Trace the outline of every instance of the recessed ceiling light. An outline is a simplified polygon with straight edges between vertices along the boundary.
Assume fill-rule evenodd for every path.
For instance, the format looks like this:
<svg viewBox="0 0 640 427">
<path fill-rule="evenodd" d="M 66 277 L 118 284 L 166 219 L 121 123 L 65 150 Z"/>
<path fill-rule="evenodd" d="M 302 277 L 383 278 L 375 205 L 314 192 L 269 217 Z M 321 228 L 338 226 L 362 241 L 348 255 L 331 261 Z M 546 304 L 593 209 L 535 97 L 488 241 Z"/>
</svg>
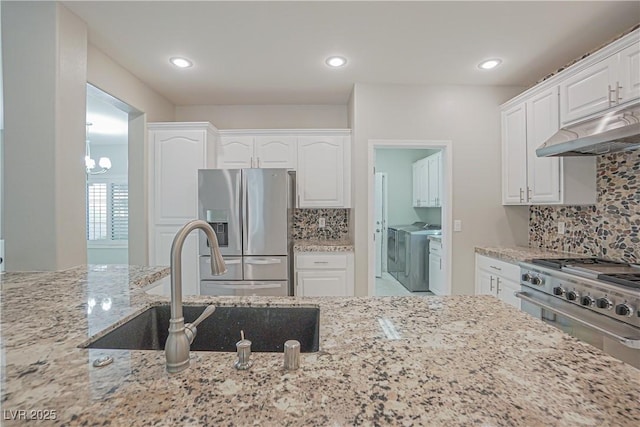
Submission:
<svg viewBox="0 0 640 427">
<path fill-rule="evenodd" d="M 193 64 L 192 62 L 184 58 L 178 57 L 174 57 L 170 59 L 170 62 L 175 66 L 181 68 L 187 68 L 192 66 Z"/>
<path fill-rule="evenodd" d="M 325 62 L 329 66 L 335 68 L 341 67 L 345 65 L 347 61 L 344 57 L 337 56 L 334 56 L 327 58 Z"/>
<path fill-rule="evenodd" d="M 502 62 L 500 59 L 490 59 L 482 62 L 477 66 L 481 69 L 488 70 L 495 68 Z"/>
</svg>

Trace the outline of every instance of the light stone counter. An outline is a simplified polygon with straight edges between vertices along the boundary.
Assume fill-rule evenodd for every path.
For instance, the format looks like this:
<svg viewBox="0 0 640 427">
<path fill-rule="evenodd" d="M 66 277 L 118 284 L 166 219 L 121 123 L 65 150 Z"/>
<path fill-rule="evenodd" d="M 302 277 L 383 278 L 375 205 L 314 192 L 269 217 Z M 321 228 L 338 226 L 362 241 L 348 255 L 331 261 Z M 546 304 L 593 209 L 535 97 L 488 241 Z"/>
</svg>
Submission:
<svg viewBox="0 0 640 427">
<path fill-rule="evenodd" d="M 8 274 L 0 275 L 2 319 L 2 395 L 3 425 L 213 426 L 223 425 L 300 426 L 403 425 L 455 426 L 459 425 L 524 426 L 635 426 L 640 424 L 640 371 L 613 358 L 489 296 L 346 298 L 268 298 L 194 297 L 186 301 L 252 305 L 317 304 L 321 309 L 320 352 L 303 354 L 299 371 L 283 372 L 281 354 L 253 353 L 254 366 L 249 372 L 232 369 L 234 353 L 192 352 L 192 367 L 177 375 L 166 374 L 162 351 L 85 350 L 77 346 L 124 316 L 131 316 L 163 298 L 144 294 L 142 286 L 166 274 L 166 269 L 94 266 L 53 273 Z M 56 421 L 38 422 L 12 421 L 10 416 L 20 410 L 56 410 Z M 115 363 L 103 368 L 93 368 L 92 360 L 107 353 L 115 357 Z"/>
<path fill-rule="evenodd" d="M 528 261 L 534 258 L 581 258 L 588 257 L 589 255 L 555 251 L 537 248 L 517 246 L 513 247 L 494 247 L 476 246 L 475 251 L 476 253 L 508 262 L 518 264 L 519 262 Z"/>
<path fill-rule="evenodd" d="M 354 248 L 353 243 L 348 240 L 322 240 L 315 239 L 311 240 L 296 240 L 294 243 L 294 252 L 353 252 Z"/>
</svg>

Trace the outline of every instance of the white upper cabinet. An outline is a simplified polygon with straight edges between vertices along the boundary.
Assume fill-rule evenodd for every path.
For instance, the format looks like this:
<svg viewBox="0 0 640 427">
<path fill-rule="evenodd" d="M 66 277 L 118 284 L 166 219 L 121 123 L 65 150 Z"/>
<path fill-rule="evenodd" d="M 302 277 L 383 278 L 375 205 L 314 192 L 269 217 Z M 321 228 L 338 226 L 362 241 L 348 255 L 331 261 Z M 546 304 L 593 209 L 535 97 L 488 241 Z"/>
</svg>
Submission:
<svg viewBox="0 0 640 427">
<path fill-rule="evenodd" d="M 217 167 L 221 169 L 233 169 L 252 168 L 254 161 L 254 144 L 252 136 L 222 136 L 218 145 L 217 156 Z"/>
<path fill-rule="evenodd" d="M 527 187 L 528 193 L 525 197 L 530 204 L 553 203 L 560 203 L 560 158 L 554 157 L 537 157 L 535 150 L 559 130 L 558 109 L 558 90 L 556 86 L 536 94 L 526 101 L 527 178 Z"/>
<path fill-rule="evenodd" d="M 255 136 L 254 152 L 258 168 L 278 168 L 295 169 L 297 162 L 297 136 Z"/>
<path fill-rule="evenodd" d="M 297 174 L 298 208 L 312 208 L 327 207 L 344 208 L 349 207 L 349 191 L 350 185 L 348 167 L 350 160 L 350 151 L 349 138 L 345 136 L 301 136 L 298 140 L 298 163 Z"/>
<path fill-rule="evenodd" d="M 619 94 L 619 99 L 621 103 L 640 98 L 640 43 L 635 43 L 621 51 L 619 54 L 620 60 L 620 72 L 619 79 L 620 83 Z"/>
<path fill-rule="evenodd" d="M 527 170 L 526 117 L 526 103 L 521 103 L 502 112 L 502 186 L 503 204 L 526 204 Z"/>
<path fill-rule="evenodd" d="M 562 72 L 563 77 L 559 80 L 560 92 L 560 120 L 561 126 L 578 121 L 594 114 L 640 99 L 640 46 L 638 39 L 640 31 L 637 30 L 604 48 L 582 61 Z"/>
<path fill-rule="evenodd" d="M 290 135 L 256 135 L 240 134 L 236 131 L 229 132 L 221 131 L 222 135 L 218 147 L 218 160 L 217 167 L 223 169 L 260 168 L 277 168 L 296 169 L 296 153 L 297 137 Z"/>
<path fill-rule="evenodd" d="M 442 158 L 441 151 L 427 157 L 428 171 L 428 205 L 432 207 L 441 207 L 442 187 Z"/>
<path fill-rule="evenodd" d="M 413 207 L 441 207 L 442 180 L 441 175 L 442 170 L 441 161 L 441 152 L 439 152 L 414 162 L 412 166 L 413 174 Z"/>
<path fill-rule="evenodd" d="M 211 167 L 213 160 L 215 134 L 205 126 L 197 123 L 190 126 L 178 123 L 172 128 L 172 123 L 149 124 L 150 156 L 150 189 L 152 213 L 151 224 L 157 224 L 174 225 L 183 224 L 197 217 L 197 170 L 202 168 Z"/>
</svg>

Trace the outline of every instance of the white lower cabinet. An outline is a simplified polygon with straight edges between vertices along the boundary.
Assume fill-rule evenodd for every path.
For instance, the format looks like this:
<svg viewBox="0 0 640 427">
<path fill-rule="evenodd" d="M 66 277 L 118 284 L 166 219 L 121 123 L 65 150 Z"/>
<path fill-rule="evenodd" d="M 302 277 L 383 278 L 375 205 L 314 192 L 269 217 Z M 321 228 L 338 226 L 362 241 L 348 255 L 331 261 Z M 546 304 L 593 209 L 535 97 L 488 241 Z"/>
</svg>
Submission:
<svg viewBox="0 0 640 427">
<path fill-rule="evenodd" d="M 295 254 L 295 283 L 294 294 L 297 296 L 354 296 L 354 288 L 353 253 L 317 252 L 312 253 L 299 253 Z"/>
<path fill-rule="evenodd" d="M 515 296 L 515 292 L 520 291 L 520 269 L 518 265 L 482 255 L 476 254 L 476 281 L 475 292 L 479 295 L 492 295 L 513 306 L 520 309 L 520 299 Z"/>
<path fill-rule="evenodd" d="M 183 295 L 199 295 L 199 276 L 198 271 L 199 267 L 198 262 L 198 234 L 194 232 L 187 237 L 184 243 L 182 254 L 182 283 Z M 154 227 L 154 233 L 151 242 L 151 248 L 152 253 L 150 255 L 151 265 L 170 265 L 170 255 L 172 243 L 176 234 L 182 226 L 181 225 L 173 226 L 158 225 Z"/>
<path fill-rule="evenodd" d="M 444 276 L 442 265 L 442 243 L 433 240 L 429 240 L 429 290 L 436 295 L 445 295 Z"/>
</svg>

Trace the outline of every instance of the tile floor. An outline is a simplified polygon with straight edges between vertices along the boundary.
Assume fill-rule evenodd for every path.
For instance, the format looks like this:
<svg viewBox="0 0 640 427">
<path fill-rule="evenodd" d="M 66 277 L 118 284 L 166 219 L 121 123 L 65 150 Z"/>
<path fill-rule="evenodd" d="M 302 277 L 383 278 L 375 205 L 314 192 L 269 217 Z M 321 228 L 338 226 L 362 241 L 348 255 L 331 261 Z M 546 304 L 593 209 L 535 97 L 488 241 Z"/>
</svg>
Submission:
<svg viewBox="0 0 640 427">
<path fill-rule="evenodd" d="M 410 292 L 400 283 L 387 272 L 384 271 L 381 278 L 376 278 L 375 296 L 431 296 L 435 294 L 428 291 L 424 292 Z"/>
</svg>

